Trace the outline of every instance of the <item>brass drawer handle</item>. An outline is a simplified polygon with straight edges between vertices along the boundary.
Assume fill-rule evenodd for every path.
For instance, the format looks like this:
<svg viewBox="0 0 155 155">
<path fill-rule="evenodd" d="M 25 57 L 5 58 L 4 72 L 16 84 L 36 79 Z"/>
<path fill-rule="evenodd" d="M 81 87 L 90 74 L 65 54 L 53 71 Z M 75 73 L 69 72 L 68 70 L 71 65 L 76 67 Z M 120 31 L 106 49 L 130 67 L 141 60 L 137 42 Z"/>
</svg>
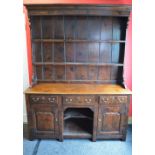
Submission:
<svg viewBox="0 0 155 155">
<path fill-rule="evenodd" d="M 50 98 L 49 96 L 48 101 L 51 102 L 55 102 L 57 100 L 54 98 Z"/>
<path fill-rule="evenodd" d="M 66 102 L 72 102 L 74 100 L 71 98 L 66 98 Z"/>
<path fill-rule="evenodd" d="M 119 102 L 123 102 L 124 100 L 124 98 L 122 97 L 120 97 L 118 98 Z"/>
<path fill-rule="evenodd" d="M 32 100 L 35 102 L 39 101 L 39 97 L 35 98 L 37 97 L 33 97 Z"/>
<path fill-rule="evenodd" d="M 87 98 L 86 97 L 85 102 L 91 102 L 93 100 L 89 98 Z"/>
<path fill-rule="evenodd" d="M 102 101 L 104 102 L 108 102 L 108 98 L 103 98 Z"/>
</svg>

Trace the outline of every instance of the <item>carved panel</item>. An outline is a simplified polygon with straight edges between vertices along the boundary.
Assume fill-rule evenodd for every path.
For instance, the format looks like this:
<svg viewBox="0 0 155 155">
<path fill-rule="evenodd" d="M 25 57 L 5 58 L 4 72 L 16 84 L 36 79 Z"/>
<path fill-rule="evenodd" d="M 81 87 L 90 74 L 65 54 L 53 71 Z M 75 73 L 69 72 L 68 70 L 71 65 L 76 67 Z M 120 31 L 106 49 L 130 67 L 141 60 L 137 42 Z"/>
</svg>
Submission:
<svg viewBox="0 0 155 155">
<path fill-rule="evenodd" d="M 37 130 L 42 131 L 49 131 L 54 130 L 54 114 L 50 112 L 36 112 L 36 126 Z"/>
<path fill-rule="evenodd" d="M 119 113 L 107 112 L 109 113 L 105 113 L 102 118 L 102 131 L 105 132 L 119 132 L 120 128 L 120 118 L 121 118 Z"/>
<path fill-rule="evenodd" d="M 54 138 L 58 136 L 58 108 L 56 106 L 44 104 L 33 104 L 31 107 L 31 112 L 32 118 L 30 122 L 32 125 L 33 133 L 32 133 L 34 137 L 40 137 L 47 138 L 49 137 Z"/>
</svg>

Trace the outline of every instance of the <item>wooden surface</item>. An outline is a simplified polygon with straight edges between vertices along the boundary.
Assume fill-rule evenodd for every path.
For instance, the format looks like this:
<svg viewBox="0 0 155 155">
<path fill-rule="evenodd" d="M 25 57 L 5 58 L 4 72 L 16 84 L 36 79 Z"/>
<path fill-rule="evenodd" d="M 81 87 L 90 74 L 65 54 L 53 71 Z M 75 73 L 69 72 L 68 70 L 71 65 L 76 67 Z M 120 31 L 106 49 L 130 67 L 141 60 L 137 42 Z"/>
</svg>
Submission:
<svg viewBox="0 0 155 155">
<path fill-rule="evenodd" d="M 81 1 L 73 0 L 23 0 L 23 3 L 26 5 L 32 5 L 47 4 L 123 4 L 121 5 L 126 4 L 131 4 L 132 2 L 132 0 L 124 0 L 126 1 L 122 0 L 79 0 Z"/>
<path fill-rule="evenodd" d="M 131 5 L 111 5 L 113 4 L 105 5 L 94 5 L 96 6 L 88 5 L 80 5 L 82 4 L 76 5 L 78 4 L 70 5 L 72 4 L 66 5 L 59 4 L 51 5 L 53 4 L 45 5 L 41 4 L 43 5 L 26 5 L 27 9 L 28 9 L 28 13 L 30 16 L 51 15 L 51 16 L 58 15 L 85 15 L 102 16 L 117 16 L 121 17 L 125 16 L 128 17 L 130 13 L 131 9 Z M 58 8 L 62 7 L 61 8 L 61 9 Z"/>
<path fill-rule="evenodd" d="M 65 84 L 57 83 L 47 84 L 41 83 L 43 84 L 38 84 L 32 87 L 33 88 L 29 88 L 24 92 L 27 94 L 131 94 L 131 92 L 127 89 L 124 88 L 119 85 L 109 84 L 75 84 Z"/>
</svg>

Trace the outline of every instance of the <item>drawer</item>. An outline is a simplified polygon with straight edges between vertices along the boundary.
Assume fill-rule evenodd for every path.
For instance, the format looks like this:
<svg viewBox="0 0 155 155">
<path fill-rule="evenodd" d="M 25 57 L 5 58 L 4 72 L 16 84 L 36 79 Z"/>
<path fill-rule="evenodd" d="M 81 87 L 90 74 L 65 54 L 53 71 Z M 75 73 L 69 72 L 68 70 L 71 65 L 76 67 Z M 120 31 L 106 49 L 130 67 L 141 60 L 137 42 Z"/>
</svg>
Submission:
<svg viewBox="0 0 155 155">
<path fill-rule="evenodd" d="M 96 97 L 94 96 L 64 96 L 63 99 L 63 103 L 66 104 L 92 104 L 96 103 Z"/>
<path fill-rule="evenodd" d="M 100 100 L 99 103 L 106 104 L 116 104 L 127 103 L 127 101 L 128 97 L 126 96 L 100 96 Z"/>
<path fill-rule="evenodd" d="M 46 95 L 30 95 L 30 104 L 34 104 L 38 103 L 41 104 L 39 103 L 44 104 L 57 104 L 58 102 L 58 96 Z"/>
</svg>

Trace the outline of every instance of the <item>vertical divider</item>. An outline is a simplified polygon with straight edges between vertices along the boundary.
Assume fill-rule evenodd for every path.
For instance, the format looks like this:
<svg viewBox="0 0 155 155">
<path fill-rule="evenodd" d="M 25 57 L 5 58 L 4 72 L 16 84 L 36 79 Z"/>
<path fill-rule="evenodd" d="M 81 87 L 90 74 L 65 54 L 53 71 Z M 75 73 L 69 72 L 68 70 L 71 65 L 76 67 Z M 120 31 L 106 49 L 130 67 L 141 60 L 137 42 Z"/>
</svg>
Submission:
<svg viewBox="0 0 155 155">
<path fill-rule="evenodd" d="M 97 68 L 97 80 L 99 80 L 98 76 L 99 78 L 99 69 L 100 65 L 99 67 L 100 61 L 100 47 L 102 42 L 100 42 L 99 43 L 99 56 Z M 102 16 L 100 16 L 100 41 L 101 41 L 101 37 L 102 29 Z"/>
<path fill-rule="evenodd" d="M 42 27 L 43 29 L 42 23 L 43 25 L 42 18 L 41 16 L 40 18 L 40 24 L 41 30 L 40 28 L 41 32 L 41 56 L 42 64 L 44 62 L 43 53 L 43 32 Z M 42 67 L 42 79 L 45 79 L 44 74 L 45 76 L 44 66 L 43 64 Z"/>
<path fill-rule="evenodd" d="M 33 83 L 37 82 L 38 76 L 37 78 L 36 65 L 33 64 L 35 62 L 36 58 L 35 51 L 34 53 L 35 49 L 34 51 L 33 46 L 32 44 L 32 60 L 33 71 L 34 71 L 32 76 L 33 76 L 32 80 L 34 81 L 32 81 Z"/>
<path fill-rule="evenodd" d="M 36 67 L 38 67 L 33 63 L 36 62 L 36 55 L 34 47 L 34 45 L 35 47 L 37 43 L 32 42 L 31 46 L 32 44 L 32 65 L 33 69 L 32 80 L 32 86 L 34 82 L 35 83 L 36 83 L 38 78 L 37 76 L 37 72 L 36 69 L 37 71 Z M 33 30 L 34 29 L 30 28 L 32 38 L 33 40 Z M 32 24 L 33 19 L 30 20 L 32 20 L 31 22 Z M 32 18 L 32 17 L 31 16 L 31 18 Z"/>
<path fill-rule="evenodd" d="M 112 80 L 112 72 L 113 66 L 110 66 L 110 80 Z M 111 64 L 112 62 L 112 53 L 113 47 L 113 43 L 111 43 Z M 113 41 L 113 16 L 111 20 L 112 20 L 112 36 L 111 37 Z"/>
<path fill-rule="evenodd" d="M 77 24 L 77 16 L 75 16 L 74 19 L 74 40 L 76 40 L 76 36 L 77 30 L 76 32 Z M 76 51 L 77 47 L 76 49 L 77 45 L 75 42 L 73 42 L 74 46 L 73 44 L 74 48 L 74 64 L 76 61 Z M 75 65 L 73 66 L 74 72 L 75 76 L 74 74 L 74 79 L 71 80 L 76 80 L 76 76 L 75 72 L 76 70 L 76 66 Z"/>
<path fill-rule="evenodd" d="M 89 59 L 90 49 L 89 51 L 90 47 L 89 45 L 91 44 L 89 42 L 87 43 L 88 47 L 87 59 L 87 63 L 89 63 Z M 87 80 L 89 80 L 89 66 L 87 65 L 86 69 L 87 67 Z M 88 14 L 86 17 L 87 21 L 86 19 L 87 23 L 87 27 L 89 27 L 89 25 Z M 90 30 L 88 28 L 88 35 L 87 33 L 88 37 L 89 39 L 89 32 Z"/>
<path fill-rule="evenodd" d="M 36 69 L 36 65 L 34 65 L 34 63 L 36 59 L 36 55 L 34 47 L 34 43 L 35 45 L 37 44 L 32 42 L 31 47 L 32 45 L 32 65 L 33 69 L 32 78 L 32 86 L 33 84 L 33 83 L 37 82 L 37 78 Z M 31 37 L 33 40 L 34 35 L 33 37 L 33 27 L 32 29 L 33 21 L 33 17 L 30 17 L 30 22 L 31 20 L 30 24 L 31 22 L 30 29 Z"/>
<path fill-rule="evenodd" d="M 55 42 L 53 42 L 52 51 L 53 51 L 52 55 L 53 54 L 52 58 L 53 64 L 54 64 L 55 59 L 54 61 L 55 53 Z M 56 17 L 52 16 L 53 20 L 52 24 L 53 22 L 53 39 L 55 39 L 55 18 Z M 53 67 L 53 82 L 55 79 L 55 65 L 53 65 L 52 69 Z"/>
<path fill-rule="evenodd" d="M 65 82 L 66 80 L 66 42 L 65 29 L 65 16 L 63 16 L 63 22 L 64 36 L 64 54 L 65 68 Z"/>
<path fill-rule="evenodd" d="M 53 24 L 52 29 L 52 40 L 54 37 L 54 32 L 55 34 L 54 27 L 55 27 L 54 22 L 54 17 L 52 15 L 51 20 L 51 24 Z M 54 64 L 54 45 L 55 45 L 53 41 L 52 43 L 52 63 Z M 52 80 L 56 79 L 55 78 L 54 71 L 54 67 L 55 67 L 53 64 L 52 69 Z"/>
</svg>

